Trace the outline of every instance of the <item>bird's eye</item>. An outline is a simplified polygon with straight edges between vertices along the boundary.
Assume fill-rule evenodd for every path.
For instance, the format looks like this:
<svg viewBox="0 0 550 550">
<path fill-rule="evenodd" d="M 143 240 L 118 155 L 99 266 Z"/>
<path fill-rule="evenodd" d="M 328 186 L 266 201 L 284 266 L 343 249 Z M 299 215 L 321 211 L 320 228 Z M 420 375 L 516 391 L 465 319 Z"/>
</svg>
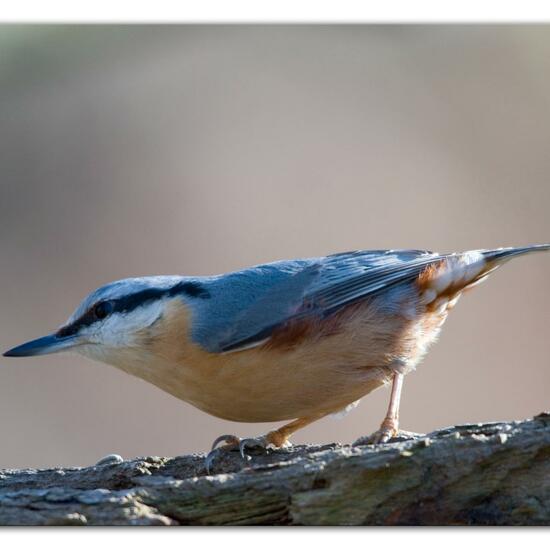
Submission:
<svg viewBox="0 0 550 550">
<path fill-rule="evenodd" d="M 113 306 L 111 302 L 105 301 L 106 302 L 101 302 L 95 305 L 93 311 L 94 314 L 97 319 L 103 319 L 107 317 L 113 310 Z"/>
</svg>

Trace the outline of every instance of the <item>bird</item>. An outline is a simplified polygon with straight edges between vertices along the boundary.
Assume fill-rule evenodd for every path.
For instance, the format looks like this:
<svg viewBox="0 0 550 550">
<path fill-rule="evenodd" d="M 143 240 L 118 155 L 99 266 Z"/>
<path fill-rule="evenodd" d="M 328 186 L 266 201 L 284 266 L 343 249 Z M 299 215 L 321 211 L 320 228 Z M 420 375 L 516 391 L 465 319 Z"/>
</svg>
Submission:
<svg viewBox="0 0 550 550">
<path fill-rule="evenodd" d="M 399 433 L 399 408 L 404 376 L 414 370 L 438 335 L 445 320 L 463 293 L 479 284 L 508 260 L 525 254 L 550 250 L 550 244 L 488 249 L 441 254 L 424 250 L 359 250 L 318 257 L 276 261 L 220 275 L 200 276 L 156 276 L 122 279 L 102 286 L 87 296 L 65 323 L 54 332 L 6 351 L 4 357 L 34 356 L 71 350 L 140 378 L 207 413 L 225 420 L 244 422 L 287 422 L 262 436 L 239 439 L 235 434 L 216 437 L 204 464 L 209 473 L 218 452 L 238 450 L 244 458 L 246 449 L 255 446 L 280 449 L 290 445 L 289 437 L 298 430 L 330 414 L 349 410 L 362 398 L 381 386 L 391 385 L 389 406 L 379 429 L 366 439 L 367 443 L 385 444 Z"/>
</svg>

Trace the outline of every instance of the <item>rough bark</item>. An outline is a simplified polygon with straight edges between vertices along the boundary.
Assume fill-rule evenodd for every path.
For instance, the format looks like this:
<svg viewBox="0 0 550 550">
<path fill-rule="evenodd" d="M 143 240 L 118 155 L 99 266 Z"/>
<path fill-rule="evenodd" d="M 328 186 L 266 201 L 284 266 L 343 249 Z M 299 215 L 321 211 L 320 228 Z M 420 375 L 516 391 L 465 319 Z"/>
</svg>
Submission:
<svg viewBox="0 0 550 550">
<path fill-rule="evenodd" d="M 253 524 L 338 525 L 550 525 L 550 413 L 542 413 L 531 420 L 465 425 L 439 430 L 425 436 L 415 435 L 379 446 L 354 446 L 334 444 L 319 446 L 297 446 L 288 451 L 257 452 L 247 464 L 234 452 L 220 453 L 211 476 L 204 470 L 204 455 L 199 454 L 172 458 L 147 457 L 121 462 L 115 460 L 91 467 L 41 470 L 0 470 L 0 525 L 249 525 Z"/>
</svg>

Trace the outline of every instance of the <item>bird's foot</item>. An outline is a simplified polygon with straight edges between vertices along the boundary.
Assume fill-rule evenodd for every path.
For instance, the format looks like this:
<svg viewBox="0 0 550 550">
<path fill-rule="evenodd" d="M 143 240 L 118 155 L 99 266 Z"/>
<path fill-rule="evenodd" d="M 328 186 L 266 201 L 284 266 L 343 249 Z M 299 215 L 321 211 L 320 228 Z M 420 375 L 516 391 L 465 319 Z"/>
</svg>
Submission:
<svg viewBox="0 0 550 550">
<path fill-rule="evenodd" d="M 363 445 L 373 445 L 387 443 L 392 439 L 399 436 L 398 421 L 391 418 L 386 418 L 381 425 L 379 429 L 370 435 L 361 437 L 353 443 L 354 446 Z"/>
<path fill-rule="evenodd" d="M 210 452 L 207 455 L 205 461 L 205 467 L 208 474 L 210 474 L 214 460 L 220 453 L 231 451 L 238 451 L 242 459 L 246 461 L 251 460 L 251 457 L 246 453 L 246 449 L 260 449 L 267 452 L 271 449 L 283 448 L 291 446 L 288 440 L 281 441 L 276 431 L 270 432 L 266 435 L 253 438 L 240 438 L 234 435 L 223 435 L 216 438 L 212 445 Z M 220 443 L 226 443 L 220 447 Z"/>
</svg>

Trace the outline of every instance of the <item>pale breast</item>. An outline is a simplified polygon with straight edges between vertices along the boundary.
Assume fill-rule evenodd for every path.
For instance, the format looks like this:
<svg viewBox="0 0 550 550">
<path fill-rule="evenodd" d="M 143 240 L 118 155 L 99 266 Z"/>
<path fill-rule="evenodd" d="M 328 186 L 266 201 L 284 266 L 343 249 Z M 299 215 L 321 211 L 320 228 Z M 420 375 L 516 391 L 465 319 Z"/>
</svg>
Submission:
<svg viewBox="0 0 550 550">
<path fill-rule="evenodd" d="M 261 346 L 233 353 L 219 354 L 205 352 L 189 340 L 189 319 L 186 309 L 175 301 L 155 327 L 156 333 L 145 343 L 155 359 L 149 367 L 137 374 L 172 394 L 215 416 L 237 421 L 253 422 L 276 421 L 337 411 L 389 381 L 396 370 L 406 372 L 413 368 L 436 335 L 444 319 L 442 314 L 427 313 L 418 301 L 418 294 L 413 287 L 346 307 L 338 314 L 322 320 L 310 320 L 305 324 L 283 327 Z"/>
</svg>

